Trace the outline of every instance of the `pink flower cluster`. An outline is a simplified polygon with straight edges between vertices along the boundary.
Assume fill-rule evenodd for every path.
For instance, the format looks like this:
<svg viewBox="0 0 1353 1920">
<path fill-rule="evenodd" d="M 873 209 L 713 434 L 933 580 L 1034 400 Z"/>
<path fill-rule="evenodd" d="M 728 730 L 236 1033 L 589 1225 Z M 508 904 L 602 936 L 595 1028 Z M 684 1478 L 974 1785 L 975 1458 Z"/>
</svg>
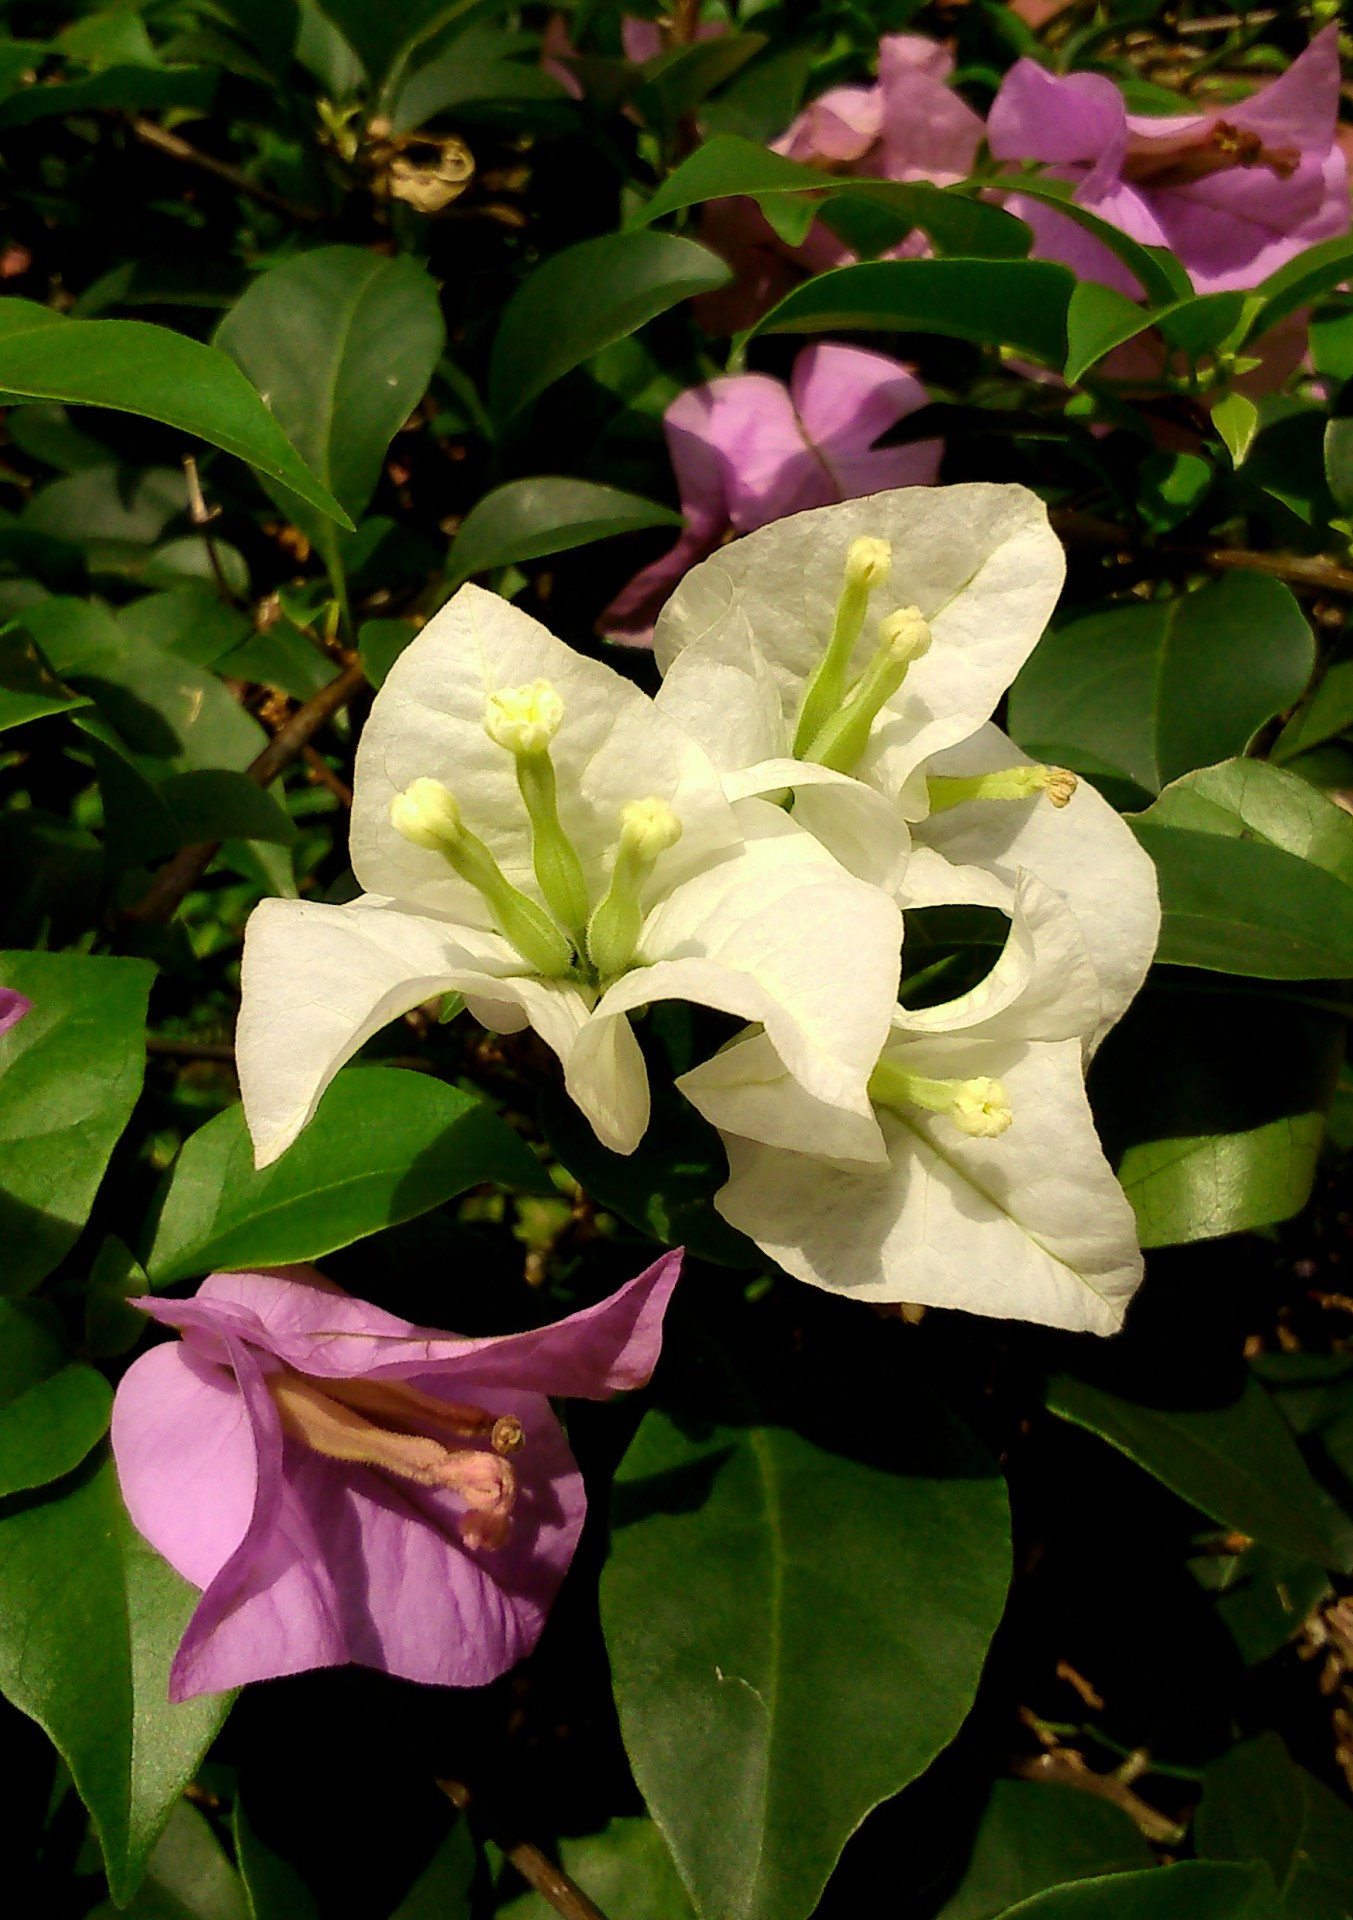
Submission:
<svg viewBox="0 0 1353 1920">
<path fill-rule="evenodd" d="M 890 35 L 881 40 L 876 82 L 830 89 L 805 108 L 773 146 L 775 152 L 835 175 L 950 185 L 970 175 L 984 139 L 999 162 L 1032 161 L 1072 186 L 1075 201 L 1145 245 L 1171 248 L 1200 292 L 1252 286 L 1313 243 L 1349 230 L 1349 165 L 1338 139 L 1340 70 L 1336 26 L 1325 28 L 1281 77 L 1225 111 L 1163 116 L 1131 115 L 1115 82 L 1093 72 L 1058 76 L 1026 57 L 1008 72 L 985 123 L 948 85 L 953 63 L 946 49 L 918 35 Z M 943 447 L 935 440 L 882 448 L 877 439 L 926 402 L 926 393 L 909 369 L 879 353 L 838 345 L 817 345 L 799 354 L 788 386 L 759 372 L 713 380 L 682 395 L 666 411 L 664 426 L 686 526 L 675 547 L 636 576 L 601 615 L 599 631 L 628 644 L 648 644 L 656 614 L 685 571 L 727 539 L 804 508 L 937 478 Z M 749 328 L 804 276 L 848 263 L 855 256 L 820 220 L 798 247 L 783 243 L 752 200 L 732 197 L 706 207 L 700 234 L 735 270 L 731 285 L 695 303 L 699 319 L 714 334 Z M 1137 298 L 1137 280 L 1104 243 L 1040 199 L 1012 191 L 1005 202 L 1034 228 L 1034 252 Z M 929 243 L 915 231 L 892 250 L 893 258 L 924 254 Z M 1292 356 L 1274 343 L 1278 378 L 1291 371 Z"/>
</svg>

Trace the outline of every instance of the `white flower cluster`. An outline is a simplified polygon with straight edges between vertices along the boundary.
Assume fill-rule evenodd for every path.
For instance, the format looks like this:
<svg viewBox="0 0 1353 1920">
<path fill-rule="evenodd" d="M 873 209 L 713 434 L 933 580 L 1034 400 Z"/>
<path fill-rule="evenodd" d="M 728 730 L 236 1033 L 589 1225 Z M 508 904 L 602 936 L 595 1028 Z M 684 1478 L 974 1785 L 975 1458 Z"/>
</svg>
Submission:
<svg viewBox="0 0 1353 1920">
<path fill-rule="evenodd" d="M 688 574 L 662 614 L 654 644 L 665 678 L 655 700 L 491 593 L 464 586 L 399 658 L 375 702 L 358 752 L 350 852 L 363 896 L 347 906 L 270 899 L 249 922 L 237 1050 L 246 1115 L 261 1166 L 294 1141 L 335 1073 L 381 1026 L 437 994 L 459 991 L 476 1018 L 499 1033 L 532 1026 L 561 1059 L 567 1089 L 608 1148 L 631 1153 L 649 1124 L 649 1081 L 630 1015 L 664 998 L 699 1003 L 747 1023 L 739 1036 L 676 1083 L 723 1137 L 731 1171 L 716 1206 L 792 1275 L 842 1293 L 1113 1332 L 1141 1275 L 1132 1212 L 1101 1152 L 1083 1087 L 1087 1062 L 1145 977 L 1159 927 L 1154 869 L 1119 816 L 1091 789 L 1026 760 L 988 718 L 1042 632 L 1060 591 L 1064 560 L 1040 500 L 1022 487 L 977 484 L 886 493 L 782 519 L 724 549 Z M 944 1004 L 910 1005 L 912 981 L 899 993 L 905 909 L 967 904 L 999 909 L 1010 921 L 1004 948 L 980 984 Z"/>
</svg>

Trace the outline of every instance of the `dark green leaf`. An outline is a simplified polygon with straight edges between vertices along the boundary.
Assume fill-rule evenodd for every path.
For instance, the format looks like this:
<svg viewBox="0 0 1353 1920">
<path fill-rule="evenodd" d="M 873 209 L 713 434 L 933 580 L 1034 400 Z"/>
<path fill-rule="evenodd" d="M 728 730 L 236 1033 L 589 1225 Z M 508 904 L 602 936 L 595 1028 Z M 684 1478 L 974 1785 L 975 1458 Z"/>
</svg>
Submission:
<svg viewBox="0 0 1353 1920">
<path fill-rule="evenodd" d="M 602 1613 L 626 1748 L 639 1784 L 702 1914 L 722 1920 L 797 1920 L 810 1913 L 846 1838 L 871 1808 L 916 1777 L 952 1737 L 968 1709 L 1005 1594 L 1009 1553 L 1004 1490 L 991 1462 L 940 1404 L 911 1382 L 891 1393 L 885 1431 L 865 1387 L 835 1433 L 869 1452 L 870 1465 L 777 1426 L 676 1422 L 664 1411 L 649 1413 L 617 1476 L 611 1555 L 602 1582 Z"/>
<path fill-rule="evenodd" d="M 394 132 L 401 135 L 416 130 L 441 113 L 481 101 L 525 101 L 566 102 L 569 96 L 557 80 L 538 65 L 504 57 L 497 49 L 498 43 L 518 44 L 516 36 L 489 33 L 459 36 L 448 51 L 416 71 L 401 89 L 391 117 Z"/>
<path fill-rule="evenodd" d="M 935 1920 L 993 1920 L 1015 1903 L 1049 1887 L 1077 1879 L 1144 1868 L 1154 1864 L 1150 1850 L 1129 1815 L 1098 1796 L 1053 1783 L 998 1779 L 993 1785 L 962 1880 Z"/>
<path fill-rule="evenodd" d="M 65 116 L 94 109 L 112 108 L 131 113 L 186 107 L 203 113 L 211 106 L 219 75 L 207 67 L 179 67 L 159 69 L 143 66 L 114 66 L 66 83 L 25 86 L 0 103 L 0 131 L 56 116 Z"/>
<path fill-rule="evenodd" d="M 792 291 L 759 322 L 753 332 L 810 333 L 853 330 L 936 333 L 995 347 L 1010 347 L 1060 370 L 1066 358 L 1066 310 L 1075 279 L 1063 265 L 1045 261 L 888 260 L 842 267 L 820 275 Z"/>
<path fill-rule="evenodd" d="M 766 46 L 765 36 L 757 33 L 731 33 L 674 48 L 645 67 L 645 80 L 632 97 L 634 105 L 648 125 L 667 133 Z"/>
<path fill-rule="evenodd" d="M 1164 918 L 1157 959 L 1210 970 L 1279 979 L 1338 978 L 1353 974 L 1353 825 L 1323 796 L 1293 774 L 1243 765 L 1204 770 L 1168 789 L 1154 806 L 1132 820 L 1134 831 L 1157 865 Z"/>
<path fill-rule="evenodd" d="M 508 482 L 481 497 L 464 521 L 453 544 L 449 581 L 454 585 L 488 569 L 537 558 L 587 544 L 603 538 L 657 526 L 682 527 L 680 513 L 622 490 L 582 480 L 547 475 Z"/>
<path fill-rule="evenodd" d="M 1243 1231 L 1288 1218 L 1304 1205 L 1311 1191 L 1325 1120 L 1342 1057 L 1344 1023 L 1337 1013 L 1263 990 L 1211 992 L 1192 980 L 1184 991 L 1150 990 L 1139 998 L 1097 1057 L 1091 1082 L 1093 1100 L 1103 1117 L 1104 1142 L 1137 1215 L 1138 1235 L 1145 1246 L 1173 1245 Z M 1140 1071 L 1143 1058 L 1153 1062 L 1149 1076 Z M 1260 1049 L 1253 1044 L 1257 1031 L 1266 1036 Z"/>
<path fill-rule="evenodd" d="M 1146 298 L 1155 307 L 1192 297 L 1193 288 L 1187 271 L 1167 249 L 1145 247 L 1119 228 L 1074 201 L 1074 186 L 1047 176 L 1022 176 L 1008 181 L 1010 191 L 1048 204 L 1100 242 L 1138 278 Z"/>
<path fill-rule="evenodd" d="M 235 839 L 260 840 L 288 846 L 297 841 L 297 827 L 275 797 L 241 772 L 201 769 L 172 776 L 159 786 L 159 795 L 176 824 L 182 845 L 191 845 L 212 840 Z"/>
<path fill-rule="evenodd" d="M 1317 244 L 1298 255 L 1263 281 L 1254 298 L 1258 308 L 1246 338 L 1256 339 L 1313 299 L 1345 282 L 1353 271 L 1353 239 L 1341 236 Z"/>
<path fill-rule="evenodd" d="M 359 631 L 358 644 L 359 655 L 368 679 L 374 688 L 380 687 L 394 662 L 416 635 L 417 630 L 409 620 L 378 619 L 364 622 Z"/>
<path fill-rule="evenodd" d="M 399 1069 L 355 1068 L 341 1072 L 322 1100 L 315 1117 L 292 1149 L 263 1171 L 253 1169 L 251 1147 L 240 1106 L 217 1115 L 188 1140 L 169 1176 L 145 1266 L 157 1287 L 215 1268 L 265 1267 L 311 1260 L 398 1221 L 407 1220 L 484 1181 L 543 1192 L 546 1179 L 533 1155 L 490 1107 L 431 1076 Z"/>
<path fill-rule="evenodd" d="M 1027 256 L 1032 236 L 1026 224 L 1000 208 L 970 196 L 925 182 L 837 181 L 821 210 L 822 221 L 858 251 L 851 229 L 864 213 L 873 227 L 870 243 L 875 252 L 900 243 L 914 228 L 925 232 L 940 255 L 1021 260 Z"/>
<path fill-rule="evenodd" d="M 726 284 L 731 270 L 715 254 L 691 241 L 670 235 L 638 231 L 605 235 L 563 250 L 534 270 L 506 305 L 494 343 L 489 376 L 489 406 L 494 418 L 503 423 L 526 407 L 545 389 L 606 346 L 630 334 L 682 300 Z"/>
<path fill-rule="evenodd" d="M 645 225 L 683 208 L 726 196 L 829 190 L 837 184 L 832 175 L 783 157 L 757 142 L 731 134 L 717 134 L 697 147 L 662 183 L 635 217 L 635 225 Z"/>
<path fill-rule="evenodd" d="M 616 1818 L 597 1834 L 560 1842 L 560 1858 L 566 1872 L 605 1913 L 624 1916 L 626 1920 L 695 1920 L 695 1911 L 682 1884 L 670 1852 L 653 1820 L 642 1818 Z M 549 1920 L 558 1910 L 539 1893 L 529 1892 L 498 1909 L 498 1920 Z"/>
<path fill-rule="evenodd" d="M 67 1474 L 85 1458 L 107 1429 L 113 1395 L 104 1376 L 89 1366 L 73 1364 L 32 1385 L 19 1396 L 0 1405 L 0 1499 L 44 1485 Z"/>
<path fill-rule="evenodd" d="M 216 341 L 256 386 L 283 432 L 354 520 L 363 513 L 375 488 L 389 443 L 424 393 L 445 341 L 436 284 L 409 258 L 388 259 L 354 246 L 320 248 L 283 263 L 258 278 L 221 324 Z M 303 520 L 312 537 L 321 530 L 311 515 Z"/>
<path fill-rule="evenodd" d="M 0 632 L 0 729 L 18 725 L 35 718 L 89 705 L 89 698 L 65 686 L 51 671 L 23 625 L 13 625 Z"/>
<path fill-rule="evenodd" d="M 0 1216 L 7 1248 L 0 1291 L 23 1294 L 43 1278 L 72 1245 L 89 1214 L 110 1153 L 130 1115 L 144 1076 L 144 1022 L 153 968 L 145 961 L 66 954 L 0 953 L 0 982 L 29 996 L 34 1009 L 0 1041 Z"/>
<path fill-rule="evenodd" d="M 374 87 L 384 80 L 398 54 L 438 23 L 469 11 L 474 0 L 400 0 L 398 5 L 386 4 L 386 0 L 324 0 L 323 12 L 336 24 L 362 63 Z"/>
<path fill-rule="evenodd" d="M 1329 491 L 1340 511 L 1346 514 L 1353 513 L 1353 380 L 1343 386 L 1336 398 L 1324 436 L 1325 470 Z"/>
<path fill-rule="evenodd" d="M 1112 606 L 1047 632 L 1010 690 L 1010 732 L 1027 752 L 1087 774 L 1117 777 L 1152 795 L 1180 774 L 1241 752 L 1262 723 L 1300 698 L 1314 666 L 1314 643 L 1309 626 L 1290 589 L 1264 575 L 1235 573 L 1164 601 Z"/>
<path fill-rule="evenodd" d="M 0 304 L 0 389 L 31 398 L 113 408 L 161 421 L 246 460 L 263 475 L 285 484 L 322 513 L 348 525 L 347 515 L 303 463 L 254 389 L 224 353 L 185 336 L 141 321 L 68 319 L 28 302 L 11 298 Z"/>
<path fill-rule="evenodd" d="M 1202 1803 L 1196 1818 L 1194 1839 L 1203 1858 L 1233 1861 L 1262 1859 L 1277 1883 L 1279 1898 L 1274 1920 L 1344 1920 L 1353 1908 L 1353 1813 L 1331 1790 L 1292 1762 L 1279 1736 L 1269 1733 L 1236 1747 L 1204 1772 Z"/>
<path fill-rule="evenodd" d="M 125 1903 L 134 1890 L 165 1822 L 228 1711 L 231 1696 L 210 1696 L 172 1707 L 167 1698 L 168 1668 L 198 1595 L 145 1544 L 127 1518 L 111 1461 L 106 1459 L 64 1481 L 45 1497 L 20 1497 L 0 1505 L 0 1691 L 44 1728 L 66 1762 L 98 1830 L 113 1897 Z"/>
<path fill-rule="evenodd" d="M 1324 1566 L 1338 1563 L 1343 1543 L 1333 1530 L 1332 1509 L 1307 1467 L 1286 1425 L 1259 1381 L 1249 1378 L 1240 1397 L 1229 1405 L 1191 1410 L 1138 1405 L 1063 1373 L 1050 1382 L 1047 1403 L 1053 1413 L 1100 1436 L 1183 1499 L 1214 1520 L 1276 1550 Z"/>
<path fill-rule="evenodd" d="M 1186 1862 L 1140 1873 L 1079 1882 L 1046 1891 L 1007 1910 L 1003 1920 L 1272 1920 L 1274 1888 L 1265 1866 Z"/>
<path fill-rule="evenodd" d="M 1078 384 L 1086 372 L 1111 351 L 1149 328 L 1153 322 L 1151 313 L 1119 291 L 1092 280 L 1078 280 L 1072 292 L 1067 311 L 1067 355 L 1064 376 L 1069 384 Z"/>
<path fill-rule="evenodd" d="M 242 1879 L 227 1856 L 206 1815 L 184 1800 L 177 1803 L 147 1866 L 145 1878 L 128 1906 L 120 1907 L 110 1901 L 95 1908 L 89 1920 L 118 1920 L 124 1913 L 128 1920 L 256 1920 L 249 1911 Z"/>
</svg>

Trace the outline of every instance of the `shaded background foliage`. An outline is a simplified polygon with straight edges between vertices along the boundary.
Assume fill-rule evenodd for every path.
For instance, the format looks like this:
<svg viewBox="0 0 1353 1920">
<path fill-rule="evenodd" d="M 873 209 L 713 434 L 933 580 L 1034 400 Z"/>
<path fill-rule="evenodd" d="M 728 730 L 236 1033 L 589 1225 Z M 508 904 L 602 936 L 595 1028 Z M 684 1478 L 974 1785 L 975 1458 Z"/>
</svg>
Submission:
<svg viewBox="0 0 1353 1920">
<path fill-rule="evenodd" d="M 1019 53 L 1114 75 L 1142 110 L 1281 72 L 1328 11 L 1107 0 L 1057 11 L 996 5 L 749 6 L 707 41 L 680 6 L 656 56 L 628 60 L 617 6 L 572 9 L 573 92 L 541 58 L 546 8 L 348 0 L 173 0 L 84 5 L 12 5 L 1 44 L 0 387 L 7 397 L 0 519 L 0 978 L 35 1004 L 0 1050 L 0 1666 L 4 1857 L 17 1912 L 195 1917 L 541 1915 L 519 1872 L 550 1853 L 611 1915 L 794 1918 L 881 1902 L 908 1917 L 1281 1915 L 1324 1920 L 1353 1911 L 1353 1365 L 1346 1176 L 1353 1098 L 1342 1057 L 1353 956 L 1353 657 L 1347 627 L 1353 475 L 1353 242 L 1325 241 L 1252 296 L 1195 296 L 1178 263 L 1106 233 L 1143 282 L 1144 304 L 1026 256 L 1028 229 L 971 192 L 796 177 L 764 147 L 826 85 L 866 78 L 879 34 L 911 29 L 951 40 L 964 96 L 983 111 Z M 914 364 L 932 398 L 899 432 L 946 441 L 943 479 L 1019 479 L 1048 499 L 1071 562 L 1059 616 L 1010 695 L 1007 725 L 1024 750 L 1069 765 L 1125 810 L 1159 868 L 1166 917 L 1157 971 L 1094 1068 L 1095 1111 L 1153 1257 L 1125 1334 L 1108 1344 L 951 1315 L 873 1313 L 771 1276 L 709 1204 L 722 1175 L 715 1137 L 673 1096 L 629 1161 L 598 1147 L 530 1038 L 498 1039 L 425 1008 L 373 1041 L 281 1163 L 252 1172 L 230 1060 L 242 925 L 261 896 L 351 897 L 345 827 L 354 737 L 390 661 L 460 580 L 481 578 L 587 650 L 601 609 L 680 523 L 660 420 L 678 393 L 736 364 L 785 377 L 802 339 L 824 332 L 874 343 Z M 569 1431 L 593 1493 L 588 1535 L 537 1654 L 491 1688 L 447 1695 L 348 1670 L 171 1709 L 163 1680 L 192 1595 L 131 1532 L 103 1446 L 109 1389 L 144 1328 L 127 1296 L 225 1266 L 317 1259 L 349 1289 L 415 1319 L 472 1333 L 530 1326 L 602 1297 L 658 1242 L 691 1249 L 662 1371 L 645 1403 L 575 1409 Z M 933 257 L 863 263 L 799 285 L 746 341 L 704 332 L 689 303 L 728 277 L 700 236 L 703 202 L 748 192 L 791 233 L 808 189 L 863 255 L 923 228 Z M 980 915 L 914 915 L 907 961 L 980 974 L 994 936 Z M 1308 327 L 1308 363 L 1258 399 L 1245 378 L 1297 312 Z M 645 1037 L 679 1069 L 710 1036 L 701 1015 L 667 1009 Z M 1172 350 L 1153 378 L 1123 381 L 1104 356 L 1149 326 Z M 646 685 L 649 659 L 606 652 Z"/>
</svg>

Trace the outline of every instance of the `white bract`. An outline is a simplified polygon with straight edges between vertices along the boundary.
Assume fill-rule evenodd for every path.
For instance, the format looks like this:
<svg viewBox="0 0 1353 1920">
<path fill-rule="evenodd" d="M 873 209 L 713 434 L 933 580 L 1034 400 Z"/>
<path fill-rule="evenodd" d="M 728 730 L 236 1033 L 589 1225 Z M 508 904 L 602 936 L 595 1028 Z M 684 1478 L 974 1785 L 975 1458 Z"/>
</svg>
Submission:
<svg viewBox="0 0 1353 1920">
<path fill-rule="evenodd" d="M 1038 767 L 988 720 L 1043 631 L 1061 590 L 1065 560 L 1038 496 L 1016 485 L 963 484 L 883 493 L 787 517 L 725 547 L 687 574 L 659 617 L 654 648 L 666 675 L 657 703 L 707 750 L 731 797 L 792 791 L 794 815 L 852 871 L 894 893 L 904 907 L 969 902 L 1011 910 L 1017 869 L 1032 871 L 1072 906 L 1101 981 L 1101 1011 L 1086 1047 L 1096 1045 L 1139 988 L 1154 949 L 1160 919 L 1154 868 L 1119 815 L 1090 787 L 1059 769 Z"/>
<path fill-rule="evenodd" d="M 899 1011 L 871 1082 L 888 1154 L 882 1164 L 864 1165 L 848 1130 L 790 1079 L 762 1035 L 750 1033 L 680 1079 L 681 1089 L 724 1136 L 731 1177 L 715 1200 L 719 1211 L 795 1277 L 865 1300 L 934 1305 L 1106 1334 L 1116 1330 L 1142 1272 L 1133 1214 L 1102 1153 L 1083 1087 L 1084 1042 L 1102 1023 L 1101 984 L 1077 920 L 1058 895 L 1027 872 L 1016 877 L 1010 936 L 994 969 L 972 992 L 937 1008 Z"/>
<path fill-rule="evenodd" d="M 350 856 L 363 896 L 346 906 L 274 898 L 254 911 L 246 937 L 237 1053 L 244 1107 L 259 1166 L 276 1159 L 306 1125 L 334 1074 L 381 1026 L 440 993 L 460 992 L 475 1017 L 499 1033 L 531 1025 L 562 1061 L 567 1089 L 610 1149 L 632 1152 L 648 1124 L 647 1072 L 628 1014 L 663 998 L 694 1001 L 758 1024 L 789 1075 L 846 1128 L 863 1157 L 883 1153 L 866 1088 L 896 1000 L 902 922 L 893 900 L 848 872 L 782 809 L 756 798 L 730 802 L 705 751 L 646 695 L 608 667 L 577 654 L 499 596 L 464 586 L 399 657 L 372 707 L 356 761 Z"/>
</svg>

